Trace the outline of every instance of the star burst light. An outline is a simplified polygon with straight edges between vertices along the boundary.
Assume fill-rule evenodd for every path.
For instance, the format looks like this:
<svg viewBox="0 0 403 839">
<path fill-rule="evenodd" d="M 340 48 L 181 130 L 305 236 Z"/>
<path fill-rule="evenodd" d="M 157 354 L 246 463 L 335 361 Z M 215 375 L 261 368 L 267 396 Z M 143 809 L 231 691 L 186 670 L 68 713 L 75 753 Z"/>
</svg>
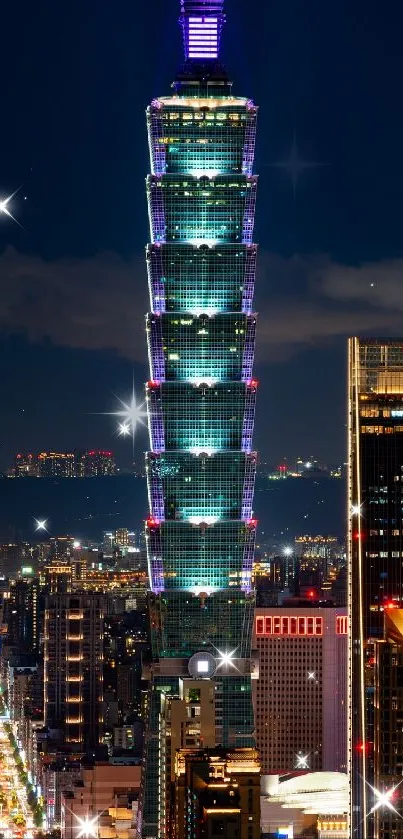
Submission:
<svg viewBox="0 0 403 839">
<path fill-rule="evenodd" d="M 78 824 L 79 830 L 76 835 L 78 839 L 95 839 L 98 834 L 98 816 L 96 816 L 91 819 L 87 816 L 86 818 L 81 818 L 77 816 L 76 817 Z"/>
<path fill-rule="evenodd" d="M 145 405 L 145 401 L 138 403 L 135 392 L 133 385 L 132 395 L 129 402 L 117 397 L 121 407 L 120 410 L 109 412 L 104 412 L 104 415 L 113 416 L 118 418 L 117 435 L 124 437 L 131 435 L 133 443 L 133 451 L 134 449 L 134 438 L 139 425 L 145 425 L 146 414 Z"/>
<path fill-rule="evenodd" d="M 4 199 L 0 200 L 0 212 L 12 219 L 15 223 L 22 227 L 22 226 L 15 217 L 11 214 L 9 207 L 9 203 L 16 194 L 21 190 L 21 186 L 7 197 Z"/>
<path fill-rule="evenodd" d="M 319 167 L 325 166 L 326 164 L 316 161 L 305 161 L 300 155 L 297 143 L 296 131 L 294 129 L 293 140 L 293 144 L 287 159 L 270 164 L 273 167 L 284 170 L 290 178 L 292 186 L 294 202 L 296 199 L 296 195 L 298 183 L 305 170 L 313 169 Z M 308 463 L 305 467 L 310 468 L 312 464 Z"/>
<path fill-rule="evenodd" d="M 228 667 L 230 666 L 237 669 L 233 659 L 236 649 L 228 652 L 217 650 L 219 657 L 219 661 L 217 667 L 218 670 L 221 667 Z"/>
<path fill-rule="evenodd" d="M 305 754 L 305 755 L 300 752 L 296 755 L 296 768 L 299 769 L 308 769 L 309 767 L 309 754 Z"/>
<path fill-rule="evenodd" d="M 34 518 L 35 524 L 35 530 L 38 531 L 47 531 L 47 519 L 38 519 Z"/>
<path fill-rule="evenodd" d="M 401 782 L 400 783 L 392 787 L 387 790 L 379 790 L 371 785 L 369 785 L 371 790 L 374 794 L 375 802 L 368 814 L 369 816 L 378 810 L 378 809 L 383 808 L 389 809 L 389 810 L 397 815 L 402 819 L 401 815 L 392 803 L 393 797 L 395 793 Z"/>
</svg>

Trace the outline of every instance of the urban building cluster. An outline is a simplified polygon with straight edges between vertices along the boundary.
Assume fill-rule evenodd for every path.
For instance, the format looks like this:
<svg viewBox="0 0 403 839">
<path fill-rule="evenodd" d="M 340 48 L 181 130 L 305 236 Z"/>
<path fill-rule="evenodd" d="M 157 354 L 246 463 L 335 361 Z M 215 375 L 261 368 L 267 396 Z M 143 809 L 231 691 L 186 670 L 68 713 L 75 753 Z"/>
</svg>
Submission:
<svg viewBox="0 0 403 839">
<path fill-rule="evenodd" d="M 116 471 L 115 455 L 111 450 L 96 450 L 58 452 L 52 451 L 33 453 L 16 453 L 14 465 L 7 473 L 8 477 L 19 478 L 23 477 L 48 478 L 82 478 L 115 475 Z"/>
<path fill-rule="evenodd" d="M 63 829 L 63 836 L 77 837 L 80 823 L 99 803 L 107 838 L 113 824 L 116 836 L 126 836 L 125 831 L 134 829 L 138 802 L 146 694 L 142 680 L 143 659 L 148 660 L 148 636 L 146 610 L 147 576 L 144 566 L 144 551 L 133 544 L 134 534 L 123 528 L 114 533 L 105 533 L 101 546 L 82 547 L 73 537 L 59 537 L 36 546 L 13 546 L 30 557 L 30 565 L 11 568 L 11 557 L 8 551 L 8 576 L 1 579 L 1 648 L 0 661 L 2 717 L 0 723 L 0 735 L 7 731 L 20 779 L 15 806 L 8 809 L 10 823 L 15 809 L 25 828 Z M 29 793 L 31 808 L 25 802 Z"/>
<path fill-rule="evenodd" d="M 268 480 L 281 480 L 289 478 L 296 478 L 321 479 L 325 478 L 340 479 L 345 477 L 345 464 L 333 467 L 329 467 L 312 456 L 306 459 L 298 458 L 295 463 L 289 462 L 286 458 L 279 464 L 275 468 L 271 467 L 268 471 L 265 464 L 260 464 L 260 473 L 267 474 Z"/>
<path fill-rule="evenodd" d="M 251 98 L 236 96 L 218 52 L 225 18 L 222 0 L 180 0 L 185 59 L 168 95 L 154 99 L 147 111 L 151 174 L 146 178 L 151 238 L 146 252 L 151 306 L 146 322 L 150 369 L 146 392 L 150 439 L 146 462 L 149 507 L 144 543 L 125 528 L 105 534 L 101 543 L 84 545 L 69 535 L 34 544 L 0 545 L 0 711 L 0 824 L 7 836 L 59 831 L 63 839 L 403 839 L 402 785 L 403 761 L 403 340 L 351 338 L 349 342 L 347 546 L 332 535 L 306 532 L 274 550 L 255 544 L 257 524 L 253 504 L 257 457 L 252 445 L 257 384 L 253 369 L 255 338 L 254 288 L 257 251 L 253 235 L 257 179 L 253 171 L 257 109 Z M 47 453 L 20 458 L 21 474 L 77 477 L 81 470 L 114 470 L 111 452 L 89 452 L 84 455 Z M 283 464 L 278 474 L 301 478 L 325 471 L 313 460 L 297 462 L 295 473 Z"/>
</svg>

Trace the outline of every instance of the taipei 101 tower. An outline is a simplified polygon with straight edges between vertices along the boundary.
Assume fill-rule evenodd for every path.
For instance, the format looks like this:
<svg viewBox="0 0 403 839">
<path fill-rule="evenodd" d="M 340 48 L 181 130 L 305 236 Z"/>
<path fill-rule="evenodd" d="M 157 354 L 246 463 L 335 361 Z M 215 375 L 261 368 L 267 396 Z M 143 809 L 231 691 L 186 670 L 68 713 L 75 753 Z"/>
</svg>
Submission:
<svg viewBox="0 0 403 839">
<path fill-rule="evenodd" d="M 185 58 L 169 95 L 154 99 L 147 111 L 151 174 L 146 178 L 151 241 L 146 250 L 151 308 L 146 320 L 150 373 L 146 391 L 151 450 L 146 455 L 149 509 L 146 532 L 151 595 L 150 602 L 152 658 L 138 835 L 153 837 L 168 835 L 163 802 L 169 762 L 175 749 L 218 747 L 252 753 L 254 745 L 250 651 L 254 601 L 251 583 L 256 524 L 252 509 L 256 461 L 252 441 L 257 383 L 253 376 L 256 317 L 253 310 L 256 252 L 253 235 L 257 178 L 253 173 L 257 109 L 250 99 L 234 95 L 227 73 L 220 61 L 220 40 L 225 21 L 223 0 L 181 0 L 181 21 Z"/>
</svg>

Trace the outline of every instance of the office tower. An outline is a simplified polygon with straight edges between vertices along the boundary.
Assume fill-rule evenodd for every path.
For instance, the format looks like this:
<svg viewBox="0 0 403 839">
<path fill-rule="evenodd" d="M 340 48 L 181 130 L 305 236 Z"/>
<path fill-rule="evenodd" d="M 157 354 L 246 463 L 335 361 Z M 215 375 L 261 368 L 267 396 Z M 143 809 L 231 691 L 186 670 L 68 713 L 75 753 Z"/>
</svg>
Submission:
<svg viewBox="0 0 403 839">
<path fill-rule="evenodd" d="M 391 797 L 391 803 L 395 809 L 385 808 L 378 808 L 375 813 L 375 835 L 387 839 L 403 839 L 403 821 L 397 810 L 401 811 L 401 793 L 399 788 L 401 784 L 403 771 L 403 610 L 390 604 L 385 611 L 385 638 L 375 644 L 375 670 L 374 759 L 375 787 L 379 790 L 389 790 L 395 787 L 396 791 Z"/>
<path fill-rule="evenodd" d="M 47 597 L 45 614 L 45 723 L 51 729 L 60 729 L 62 741 L 76 752 L 84 752 L 97 746 L 100 740 L 101 726 L 103 659 L 103 620 L 102 597 L 91 593 L 81 594 L 55 594 Z"/>
<path fill-rule="evenodd" d="M 214 684 L 210 679 L 184 679 L 179 681 L 179 695 L 161 691 L 161 708 L 159 724 L 159 794 L 158 817 L 158 835 L 173 839 L 177 837 L 174 792 L 176 784 L 176 758 L 179 750 L 204 749 L 215 747 L 215 707 Z"/>
<path fill-rule="evenodd" d="M 176 757 L 176 780 L 173 792 L 174 820 L 172 832 L 166 834 L 168 839 L 200 839 L 204 837 L 221 837 L 227 839 L 260 839 L 260 769 L 257 752 L 253 748 L 235 749 L 229 754 L 223 749 L 199 750 L 182 749 L 178 751 Z"/>
<path fill-rule="evenodd" d="M 348 548 L 349 576 L 349 604 L 351 616 L 350 655 L 350 705 L 351 835 L 367 839 L 378 838 L 373 809 L 377 803 L 377 796 L 374 792 L 374 694 L 377 690 L 374 649 L 374 643 L 383 637 L 384 608 L 390 603 L 401 603 L 403 598 L 403 535 L 401 513 L 401 487 L 403 476 L 403 340 L 350 338 L 349 345 L 349 542 Z"/>
<path fill-rule="evenodd" d="M 127 528 L 118 528 L 115 533 L 115 544 L 121 547 L 129 547 L 129 532 Z"/>
<path fill-rule="evenodd" d="M 185 676 L 213 679 L 216 693 L 216 743 L 228 749 L 254 746 L 250 672 L 250 648 L 253 612 L 251 581 L 256 522 L 251 515 L 256 459 L 251 447 L 257 384 L 252 373 L 256 318 L 252 311 L 257 247 L 252 243 L 257 179 L 252 173 L 257 111 L 251 99 L 233 96 L 231 83 L 219 59 L 219 42 L 224 21 L 223 0 L 182 0 L 180 21 L 183 29 L 185 61 L 173 84 L 171 95 L 154 99 L 147 111 L 151 172 L 146 181 L 151 234 L 147 252 L 151 313 L 146 317 L 151 376 L 146 388 L 151 448 L 146 460 L 150 510 L 146 531 L 150 579 L 153 658 L 150 716 L 146 744 L 146 767 L 141 808 L 141 830 L 144 836 L 157 836 L 159 689 L 168 687 L 177 695 L 179 679 Z"/>
<path fill-rule="evenodd" d="M 299 769 L 318 771 L 347 772 L 347 668 L 348 648 L 346 608 L 312 607 L 308 601 L 307 606 L 256 608 L 253 643 L 259 654 L 259 678 L 254 681 L 256 736 L 263 774 L 287 774 Z"/>
<path fill-rule="evenodd" d="M 107 450 L 89 450 L 78 455 L 77 474 L 81 477 L 94 477 L 114 475 L 116 471 L 116 466 L 114 452 Z"/>
<path fill-rule="evenodd" d="M 48 594 L 66 594 L 72 591 L 73 567 L 71 564 L 57 563 L 51 565 L 45 566 L 41 574 L 41 580 Z"/>
<path fill-rule="evenodd" d="M 26 652 L 35 654 L 39 653 L 40 613 L 39 605 L 41 600 L 39 581 L 38 577 L 31 580 L 19 580 L 10 586 L 10 595 L 7 605 L 7 634 L 9 643 L 15 646 L 19 652 Z"/>
</svg>

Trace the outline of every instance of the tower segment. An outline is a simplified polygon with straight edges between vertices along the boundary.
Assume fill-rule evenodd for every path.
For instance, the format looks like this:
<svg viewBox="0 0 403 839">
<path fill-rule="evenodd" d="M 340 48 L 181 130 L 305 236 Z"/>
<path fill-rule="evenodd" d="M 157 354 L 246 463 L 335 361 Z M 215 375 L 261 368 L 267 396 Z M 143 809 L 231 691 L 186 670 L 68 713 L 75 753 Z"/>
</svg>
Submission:
<svg viewBox="0 0 403 839">
<path fill-rule="evenodd" d="M 254 746 L 250 654 L 254 599 L 251 582 L 256 526 L 252 508 L 256 461 L 252 440 L 257 383 L 253 376 L 256 318 L 253 307 L 256 255 L 253 233 L 257 180 L 253 172 L 257 108 L 249 98 L 233 96 L 231 83 L 219 59 L 220 38 L 224 22 L 223 0 L 182 0 L 180 20 L 183 32 L 185 60 L 168 96 L 154 99 L 147 111 L 151 172 L 146 181 L 151 240 L 146 251 L 151 309 L 146 319 L 150 374 L 146 389 L 150 442 L 146 463 L 150 514 L 145 526 L 151 590 L 150 608 L 153 660 L 139 827 L 140 836 L 161 837 L 166 830 L 161 809 L 160 711 L 162 694 L 177 695 L 184 678 L 212 679 L 215 699 L 215 744 L 230 748 Z M 193 741 L 182 745 L 202 748 L 195 720 Z"/>
</svg>

